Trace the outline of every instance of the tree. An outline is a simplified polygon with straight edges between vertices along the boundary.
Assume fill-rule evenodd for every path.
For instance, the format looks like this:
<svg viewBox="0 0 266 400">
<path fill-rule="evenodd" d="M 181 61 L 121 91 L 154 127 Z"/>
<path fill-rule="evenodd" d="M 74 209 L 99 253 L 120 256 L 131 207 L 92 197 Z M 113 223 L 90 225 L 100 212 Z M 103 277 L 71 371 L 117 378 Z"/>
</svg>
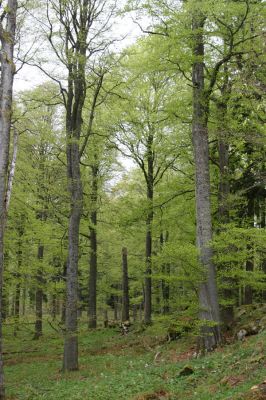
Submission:
<svg viewBox="0 0 266 400">
<path fill-rule="evenodd" d="M 193 84 L 193 107 L 192 134 L 194 149 L 194 154 L 196 173 L 196 210 L 197 232 L 197 244 L 200 251 L 200 260 L 206 269 L 206 281 L 201 284 L 200 288 L 199 299 L 201 308 L 200 313 L 202 321 L 212 321 L 217 325 L 211 326 L 207 325 L 203 326 L 203 348 L 209 351 L 219 343 L 221 339 L 219 324 L 220 322 L 218 298 L 216 280 L 215 267 L 212 260 L 213 255 L 211 247 L 212 233 L 210 194 L 209 152 L 208 137 L 208 115 L 207 111 L 208 103 L 205 92 L 204 73 L 204 43 L 203 32 L 206 17 L 201 11 L 199 3 L 194 10 L 192 26 L 192 30 L 194 37 L 193 54 L 195 58 L 193 64 L 192 74 Z"/>
<path fill-rule="evenodd" d="M 6 190 L 8 169 L 10 134 L 12 107 L 12 101 L 13 81 L 15 70 L 13 56 L 15 43 L 17 4 L 17 0 L 8 0 L 1 14 L 0 30 L 1 52 L 0 60 L 1 66 L 0 101 L 0 398 L 1 400 L 5 398 L 3 369 L 2 348 L 2 301 L 3 279 L 4 247 L 4 232 L 6 208 Z M 3 4 L 1 0 L 1 7 Z"/>
<path fill-rule="evenodd" d="M 94 115 L 94 107 L 89 112 L 88 121 L 88 129 L 82 143 L 82 129 L 85 116 L 84 107 L 88 83 L 86 77 L 86 71 L 89 66 L 87 61 L 91 60 L 91 67 L 93 71 L 97 53 L 103 53 L 108 47 L 110 40 L 106 40 L 104 35 L 109 29 L 109 23 L 114 11 L 114 3 L 107 4 L 104 0 L 93 1 L 85 0 L 78 2 L 71 0 L 67 2 L 60 0 L 47 3 L 49 30 L 48 39 L 55 54 L 66 70 L 67 76 L 67 89 L 64 88 L 62 82 L 54 78 L 59 83 L 66 113 L 65 120 L 68 187 L 70 200 L 70 208 L 68 234 L 68 252 L 66 278 L 67 285 L 66 296 L 66 317 L 65 321 L 66 331 L 64 349 L 63 371 L 78 370 L 77 302 L 78 298 L 78 268 L 79 246 L 79 233 L 80 221 L 82 213 L 83 193 L 80 165 L 80 160 L 83 154 L 90 133 Z M 58 46 L 52 20 L 55 15 L 59 29 L 59 35 L 61 39 L 60 46 Z M 97 92 L 97 84 L 102 78 L 97 78 L 96 83 L 96 94 Z"/>
<path fill-rule="evenodd" d="M 137 58 L 133 48 L 132 51 L 135 57 L 130 66 L 131 55 L 126 62 L 127 70 L 125 74 L 128 78 L 125 89 L 120 95 L 123 100 L 122 109 L 122 113 L 118 114 L 117 133 L 117 139 L 120 144 L 120 150 L 125 157 L 132 158 L 142 173 L 145 182 L 146 192 L 146 208 L 145 212 L 146 230 L 145 262 L 146 266 L 144 292 L 144 320 L 146 324 L 151 323 L 152 311 L 152 228 L 154 216 L 154 192 L 156 187 L 163 178 L 167 170 L 172 167 L 179 155 L 179 149 L 175 147 L 174 143 L 175 129 L 170 117 L 166 106 L 171 94 L 171 86 L 173 83 L 171 79 L 165 78 L 164 74 L 158 71 L 154 71 L 148 60 L 139 54 Z M 151 46 L 149 42 L 138 47 L 137 52 L 141 51 L 145 54 L 145 48 Z"/>
</svg>

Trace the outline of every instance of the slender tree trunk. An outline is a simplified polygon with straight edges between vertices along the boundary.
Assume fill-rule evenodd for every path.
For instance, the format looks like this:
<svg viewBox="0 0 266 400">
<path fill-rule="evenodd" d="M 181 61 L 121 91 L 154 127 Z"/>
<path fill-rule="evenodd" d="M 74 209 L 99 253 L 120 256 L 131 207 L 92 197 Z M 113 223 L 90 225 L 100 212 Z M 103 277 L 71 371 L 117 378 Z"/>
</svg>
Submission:
<svg viewBox="0 0 266 400">
<path fill-rule="evenodd" d="M 17 336 L 17 333 L 19 329 L 19 325 L 20 309 L 20 296 L 21 284 L 19 283 L 17 283 L 15 287 L 15 291 L 14 308 L 14 318 L 15 322 L 14 329 L 14 336 Z"/>
<path fill-rule="evenodd" d="M 194 13 L 192 26 L 194 37 L 194 42 L 193 53 L 194 57 L 193 68 L 193 115 L 192 130 L 196 176 L 196 211 L 197 233 L 197 244 L 200 254 L 200 260 L 205 269 L 206 276 L 205 280 L 200 286 L 199 294 L 200 312 L 200 317 L 203 323 L 201 339 L 201 347 L 203 351 L 210 351 L 220 342 L 221 338 L 219 325 L 220 321 L 216 279 L 216 271 L 212 260 L 213 252 L 210 243 L 212 239 L 212 227 L 211 214 L 210 191 L 209 155 L 207 122 L 208 120 L 208 99 L 206 98 L 204 82 L 204 42 L 203 33 L 205 18 L 201 13 L 200 9 L 196 9 Z M 216 326 L 209 326 L 215 322 Z M 206 322 L 210 320 L 210 325 Z"/>
<path fill-rule="evenodd" d="M 0 21 L 0 29 L 1 51 L 0 57 L 1 69 L 0 96 L 0 400 L 5 400 L 4 376 L 2 338 L 2 306 L 3 284 L 4 252 L 4 229 L 6 218 L 6 188 L 7 183 L 8 165 L 9 154 L 10 134 L 12 107 L 13 77 L 14 77 L 15 67 L 13 60 L 13 55 L 15 40 L 16 22 L 17 4 L 17 0 L 8 0 L 6 8 L 6 27 L 3 26 L 3 21 Z"/>
<path fill-rule="evenodd" d="M 37 256 L 39 264 L 37 274 L 36 281 L 37 279 L 37 286 L 35 298 L 35 332 L 34 339 L 39 339 L 42 335 L 43 334 L 42 329 L 42 319 L 43 311 L 42 313 L 43 303 L 43 273 L 42 266 L 41 264 L 43 260 L 44 250 L 44 246 L 40 244 L 39 244 L 38 248 L 38 252 Z"/>
<path fill-rule="evenodd" d="M 163 305 L 161 310 L 162 314 L 166 315 L 167 313 L 168 315 L 169 311 L 170 289 L 169 282 L 165 281 L 164 277 L 161 282 Z M 162 268 L 162 272 L 163 276 L 164 276 L 170 277 L 170 273 L 171 267 L 170 269 L 170 264 L 166 263 L 168 264 L 163 263 Z M 164 239 L 164 236 L 162 232 L 160 236 L 160 240 L 161 248 L 162 248 L 166 242 L 167 242 L 169 237 L 169 233 L 167 231 Z"/>
<path fill-rule="evenodd" d="M 91 167 L 92 173 L 92 182 L 91 205 L 92 209 L 91 213 L 90 232 L 90 261 L 89 284 L 89 328 L 96 328 L 97 324 L 97 209 L 98 187 L 98 165 L 94 165 Z"/>
<path fill-rule="evenodd" d="M 247 211 L 248 215 L 249 223 L 252 228 L 254 227 L 254 198 L 252 193 L 248 199 L 248 204 Z M 253 290 L 251 286 L 247 285 L 244 290 L 244 304 L 249 305 L 247 304 L 252 304 L 253 300 Z M 246 262 L 246 271 L 249 272 L 253 272 L 254 268 L 254 260 L 253 255 L 249 255 L 248 260 Z M 253 246 L 251 242 L 247 244 L 247 248 L 248 252 L 252 253 L 253 251 Z"/>
<path fill-rule="evenodd" d="M 154 213 L 153 210 L 154 181 L 153 148 L 153 134 L 150 134 L 148 138 L 147 147 L 147 159 L 148 169 L 146 181 L 147 185 L 147 189 L 148 211 L 146 221 L 146 268 L 145 285 L 144 292 L 145 290 L 144 299 L 144 324 L 151 324 L 152 310 L 152 280 L 151 276 L 152 272 L 152 263 L 151 259 L 152 253 L 152 226 Z"/>
<path fill-rule="evenodd" d="M 24 285 L 22 292 L 22 316 L 25 316 L 26 308 L 26 304 L 27 290 L 25 286 Z"/>
<path fill-rule="evenodd" d="M 122 300 L 122 322 L 127 321 L 128 321 L 130 317 L 129 314 L 129 294 L 128 273 L 128 267 L 127 252 L 127 248 L 123 248 L 122 251 L 122 293 L 123 291 Z"/>
</svg>

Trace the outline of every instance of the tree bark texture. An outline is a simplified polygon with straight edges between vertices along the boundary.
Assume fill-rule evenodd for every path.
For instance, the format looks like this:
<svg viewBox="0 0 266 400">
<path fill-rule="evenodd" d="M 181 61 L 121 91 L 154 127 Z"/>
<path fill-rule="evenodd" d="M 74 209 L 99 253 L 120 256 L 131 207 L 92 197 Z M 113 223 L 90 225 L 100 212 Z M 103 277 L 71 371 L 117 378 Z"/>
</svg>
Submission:
<svg viewBox="0 0 266 400">
<path fill-rule="evenodd" d="M 122 250 L 122 322 L 127 321 L 130 319 L 129 310 L 129 293 L 128 272 L 128 263 L 127 252 L 127 248 L 124 247 Z"/>
<path fill-rule="evenodd" d="M 66 43 L 71 46 L 71 50 L 66 48 L 66 52 L 68 75 L 68 86 L 66 102 L 66 137 L 67 143 L 66 147 L 67 165 L 68 188 L 70 200 L 70 209 L 68 229 L 68 259 L 66 275 L 66 303 L 65 326 L 66 330 L 64 346 L 63 371 L 72 371 L 78 369 L 78 270 L 79 245 L 79 231 L 83 200 L 83 193 L 80 166 L 80 139 L 83 121 L 82 115 L 86 94 L 86 75 L 85 77 L 87 39 L 89 28 L 88 4 L 80 9 L 77 3 L 73 1 L 73 4 L 66 5 L 66 9 L 60 9 L 60 22 L 64 25 L 66 38 Z M 75 37 L 70 38 L 69 33 L 72 29 L 79 33 Z M 73 8 L 71 12 L 71 17 L 69 20 L 69 7 Z"/>
<path fill-rule="evenodd" d="M 151 259 L 152 253 L 152 226 L 154 213 L 153 210 L 154 181 L 154 170 L 153 147 L 153 135 L 151 132 L 148 137 L 147 144 L 147 165 L 148 167 L 146 183 L 147 183 L 147 192 L 148 208 L 146 220 L 146 273 L 145 277 L 144 298 L 144 324 L 151 324 L 152 312 L 152 280 L 151 276 L 152 272 L 152 263 Z"/>
<path fill-rule="evenodd" d="M 0 55 L 1 71 L 0 94 L 0 400 L 4 400 L 5 396 L 4 381 L 4 377 L 2 349 L 2 305 L 3 283 L 4 253 L 4 233 L 6 205 L 5 206 L 7 183 L 10 136 L 12 106 L 13 81 L 15 70 L 13 59 L 14 46 L 15 42 L 17 4 L 17 0 L 9 0 L 6 9 L 6 14 L 4 18 L 0 23 L 0 32 L 1 50 Z M 4 28 L 3 24 L 4 20 L 6 24 Z"/>
<path fill-rule="evenodd" d="M 193 83 L 193 111 L 192 134 L 194 151 L 196 192 L 196 218 L 197 228 L 196 232 L 197 240 L 197 244 L 200 254 L 200 261 L 204 268 L 206 276 L 205 281 L 201 283 L 199 292 L 200 314 L 200 318 L 202 321 L 201 350 L 211 351 L 220 342 L 221 338 L 219 325 L 220 321 L 215 267 L 212 260 L 213 252 L 210 243 L 212 236 L 211 205 L 210 198 L 210 183 L 209 160 L 208 133 L 207 122 L 208 124 L 208 100 L 205 95 L 204 76 L 204 40 L 203 33 L 205 18 L 201 13 L 200 9 L 196 9 L 194 13 L 192 27 L 194 39 L 193 54 L 194 58 L 192 75 Z M 208 321 L 216 324 L 216 326 L 209 326 Z"/>
<path fill-rule="evenodd" d="M 82 210 L 82 186 L 80 173 L 79 152 L 79 144 L 71 138 L 69 138 L 70 143 L 67 146 L 67 158 L 68 170 L 69 190 L 71 201 L 71 205 L 69 221 L 68 238 L 68 261 L 66 275 L 66 300 L 65 321 L 66 333 L 64 347 L 64 351 L 63 370 L 66 371 L 78 370 L 78 339 L 77 332 L 78 326 L 77 319 L 78 297 L 78 265 L 79 243 L 79 229 Z"/>
<path fill-rule="evenodd" d="M 97 209 L 98 187 L 98 165 L 92 165 L 91 169 L 92 173 L 92 181 L 91 204 L 91 210 L 92 208 L 90 219 L 91 219 L 90 224 L 90 260 L 89 283 L 89 328 L 97 328 Z"/>
</svg>

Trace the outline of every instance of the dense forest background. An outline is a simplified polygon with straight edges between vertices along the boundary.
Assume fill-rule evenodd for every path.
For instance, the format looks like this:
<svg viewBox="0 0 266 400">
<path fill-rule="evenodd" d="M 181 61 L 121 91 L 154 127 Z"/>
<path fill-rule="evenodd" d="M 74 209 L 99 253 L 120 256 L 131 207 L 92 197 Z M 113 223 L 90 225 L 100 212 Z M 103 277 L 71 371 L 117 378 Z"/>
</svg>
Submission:
<svg viewBox="0 0 266 400">
<path fill-rule="evenodd" d="M 210 351 L 222 342 L 222 334 L 234 324 L 234 310 L 236 306 L 266 302 L 265 193 L 265 40 L 264 33 L 265 2 L 258 0 L 215 1 L 211 0 L 163 1 L 130 1 L 122 6 L 110 0 L 54 0 L 19 3 L 15 1 L 1 2 L 1 84 L 0 145 L 4 150 L 2 138 L 7 137 L 6 158 L 0 153 L 1 183 L 1 247 L 1 277 L 3 272 L 1 323 L 11 325 L 15 337 L 23 324 L 34 323 L 34 340 L 43 336 L 43 322 L 48 323 L 65 336 L 63 370 L 78 370 L 78 339 L 79 321 L 85 321 L 89 329 L 129 321 L 147 326 L 156 321 L 163 325 L 170 336 L 191 334 L 200 337 L 199 346 L 202 352 Z M 15 73 L 14 63 L 20 68 L 34 71 L 44 77 L 39 85 L 16 93 L 6 106 L 5 93 L 12 94 L 12 80 Z M 118 26 L 124 18 L 132 19 L 142 34 L 135 42 L 125 45 Z M 16 25 L 10 29 L 16 15 Z M 6 81 L 10 83 L 6 93 Z"/>
</svg>

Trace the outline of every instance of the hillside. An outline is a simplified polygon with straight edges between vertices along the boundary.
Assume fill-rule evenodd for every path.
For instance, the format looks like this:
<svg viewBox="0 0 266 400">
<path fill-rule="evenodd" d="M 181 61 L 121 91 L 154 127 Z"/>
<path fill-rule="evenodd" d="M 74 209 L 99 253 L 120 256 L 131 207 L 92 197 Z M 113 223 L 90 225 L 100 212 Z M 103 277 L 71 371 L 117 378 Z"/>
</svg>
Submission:
<svg viewBox="0 0 266 400">
<path fill-rule="evenodd" d="M 23 325 L 16 338 L 12 336 L 11 325 L 6 333 L 5 359 L 7 395 L 9 400 L 64 400 L 117 400 L 121 399 L 140 400 L 164 399 L 231 400 L 257 400 L 266 399 L 265 367 L 266 363 L 265 353 L 266 335 L 265 329 L 240 341 L 228 335 L 227 339 L 228 343 L 207 356 L 196 358 L 195 353 L 195 339 L 191 337 L 169 342 L 165 340 L 165 333 L 157 323 L 140 333 L 135 327 L 124 337 L 115 329 L 99 329 L 87 332 L 85 327 L 80 333 L 80 371 L 69 374 L 60 373 L 62 346 L 63 339 L 47 324 L 44 337 L 37 341 L 33 341 L 30 325 Z M 243 308 L 238 311 L 239 316 L 235 331 L 262 319 L 265 306 L 255 309 Z"/>
</svg>

